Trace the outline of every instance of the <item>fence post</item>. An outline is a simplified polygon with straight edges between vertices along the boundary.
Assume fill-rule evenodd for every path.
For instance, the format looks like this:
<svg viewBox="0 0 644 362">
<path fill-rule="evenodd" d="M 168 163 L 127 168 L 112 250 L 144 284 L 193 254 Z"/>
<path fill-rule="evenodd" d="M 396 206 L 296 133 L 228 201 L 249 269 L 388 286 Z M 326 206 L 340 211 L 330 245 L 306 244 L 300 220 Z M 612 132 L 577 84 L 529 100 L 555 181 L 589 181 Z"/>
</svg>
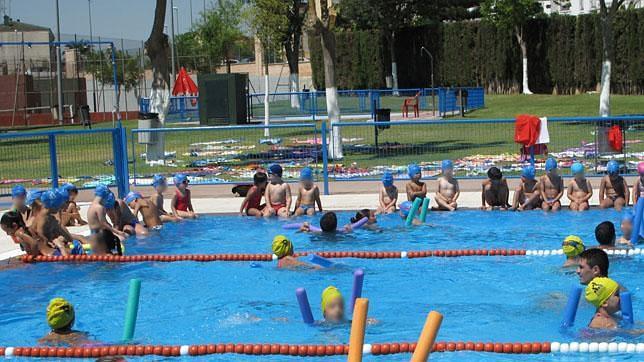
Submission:
<svg viewBox="0 0 644 362">
<path fill-rule="evenodd" d="M 132 152 L 131 156 L 132 156 L 133 171 L 133 175 L 134 185 L 136 185 L 136 157 L 135 138 L 135 134 L 133 130 L 131 131 L 130 140 L 131 141 L 130 145 Z M 128 182 L 129 180 L 129 166 L 128 168 Z M 129 163 L 129 159 L 128 157 L 128 161 Z"/>
<path fill-rule="evenodd" d="M 114 161 L 115 176 L 118 193 L 120 198 L 123 198 L 128 193 L 129 185 L 127 171 L 127 149 L 125 133 L 125 129 L 121 126 L 120 126 L 113 129 L 112 134 L 113 142 L 112 142 Z"/>
<path fill-rule="evenodd" d="M 312 98 L 311 96 L 312 102 L 312 108 L 311 106 L 312 114 L 312 119 L 315 123 L 316 119 L 317 111 L 317 90 L 315 90 L 311 92 L 312 94 Z"/>
<path fill-rule="evenodd" d="M 323 170 L 323 189 L 324 195 L 329 195 L 328 174 L 328 163 L 327 140 L 327 126 L 324 120 L 321 125 L 321 142 L 322 148 Z"/>
<path fill-rule="evenodd" d="M 55 134 L 49 134 L 48 138 L 49 144 L 50 168 L 52 184 L 52 188 L 58 188 L 58 170 L 57 157 L 56 138 Z"/>
<path fill-rule="evenodd" d="M 125 127 L 120 126 L 120 135 L 122 151 L 121 150 L 122 156 L 123 178 L 123 182 L 124 196 L 129 192 L 129 165 L 127 145 L 127 131 Z"/>
</svg>

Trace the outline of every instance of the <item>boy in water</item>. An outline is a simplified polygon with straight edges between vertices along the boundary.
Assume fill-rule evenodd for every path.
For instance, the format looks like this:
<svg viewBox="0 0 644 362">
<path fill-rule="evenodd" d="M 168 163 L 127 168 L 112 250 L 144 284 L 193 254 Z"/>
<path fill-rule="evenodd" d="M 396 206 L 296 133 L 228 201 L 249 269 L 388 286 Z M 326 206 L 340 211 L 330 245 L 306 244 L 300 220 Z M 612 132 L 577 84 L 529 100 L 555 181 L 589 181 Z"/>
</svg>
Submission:
<svg viewBox="0 0 644 362">
<path fill-rule="evenodd" d="M 402 202 L 399 206 L 399 214 L 403 220 L 404 221 L 406 220 L 410 212 L 411 212 L 412 202 L 408 201 L 404 201 L 406 202 Z M 412 221 L 412 225 L 421 225 L 422 223 L 419 219 L 415 218 Z"/>
<path fill-rule="evenodd" d="M 441 165 L 442 175 L 438 180 L 438 190 L 435 197 L 437 203 L 440 210 L 446 210 L 453 211 L 457 209 L 457 202 L 460 192 L 458 181 L 453 176 L 453 164 L 451 160 L 443 160 Z"/>
<path fill-rule="evenodd" d="M 561 204 L 560 200 L 564 193 L 564 186 L 563 179 L 557 172 L 557 161 L 553 158 L 548 158 L 545 163 L 546 175 L 541 176 L 539 183 L 542 203 L 542 209 L 545 211 L 557 211 L 561 208 Z"/>
<path fill-rule="evenodd" d="M 427 188 L 425 183 L 420 181 L 422 176 L 421 172 L 421 168 L 416 164 L 412 164 L 408 166 L 408 175 L 410 179 L 406 184 L 406 190 L 408 201 L 413 202 L 417 197 L 422 198 L 426 197 L 427 192 Z"/>
<path fill-rule="evenodd" d="M 599 244 L 598 248 L 610 250 L 611 249 L 616 249 L 615 245 L 616 241 L 616 234 L 615 227 L 613 223 L 609 221 L 605 221 L 599 224 L 598 224 L 595 230 L 595 235 L 596 239 Z"/>
<path fill-rule="evenodd" d="M 301 181 L 295 206 L 295 216 L 308 215 L 310 216 L 315 215 L 315 207 L 316 203 L 320 212 L 323 212 L 322 208 L 319 189 L 313 182 L 312 168 L 307 167 L 301 170 L 300 179 Z"/>
<path fill-rule="evenodd" d="M 345 321 L 344 308 L 344 299 L 341 293 L 335 286 L 329 286 L 323 290 L 321 297 L 321 306 L 323 317 L 326 322 L 335 323 L 340 323 Z"/>
<path fill-rule="evenodd" d="M 283 171 L 281 166 L 277 164 L 272 164 L 269 168 L 270 183 L 267 185 L 265 194 L 266 202 L 266 206 L 264 210 L 264 217 L 278 216 L 284 218 L 288 218 L 292 200 L 290 186 L 282 180 Z"/>
<path fill-rule="evenodd" d="M 167 181 L 165 177 L 161 175 L 154 175 L 152 185 L 156 191 L 150 198 L 151 203 L 156 207 L 161 222 L 176 222 L 182 219 L 178 216 L 170 214 L 164 209 L 164 198 L 163 194 L 167 189 Z"/>
<path fill-rule="evenodd" d="M 117 229 L 122 231 L 129 235 L 146 236 L 148 232 L 147 228 L 140 223 L 138 217 L 133 214 L 128 205 L 124 200 L 119 199 L 115 199 L 114 207 L 107 210 L 112 222 Z"/>
<path fill-rule="evenodd" d="M 306 263 L 299 260 L 293 256 L 293 245 L 287 237 L 283 235 L 278 235 L 274 237 L 272 244 L 272 251 L 278 259 L 278 268 L 287 268 L 294 269 L 292 268 L 304 267 L 317 269 L 319 266 L 311 264 Z"/>
<path fill-rule="evenodd" d="M 535 178 L 535 168 L 531 165 L 523 168 L 520 181 L 520 184 L 515 191 L 512 206 L 514 210 L 522 211 L 525 210 L 532 210 L 540 207 L 540 194 L 538 184 Z"/>
<path fill-rule="evenodd" d="M 580 284 L 587 285 L 593 279 L 597 277 L 608 277 L 609 261 L 607 253 L 600 249 L 593 248 L 583 251 L 578 257 L 577 274 L 580 280 Z"/>
<path fill-rule="evenodd" d="M 633 221 L 634 215 L 630 211 L 624 213 L 621 220 L 620 227 L 622 234 L 622 236 L 617 240 L 617 244 L 621 246 L 632 247 L 631 238 L 633 230 Z"/>
<path fill-rule="evenodd" d="M 12 188 L 12 206 L 10 210 L 18 212 L 22 217 L 25 222 L 29 219 L 30 215 L 30 210 L 26 204 L 27 192 L 25 188 L 21 185 L 17 185 Z"/>
<path fill-rule="evenodd" d="M 608 174 L 602 178 L 599 191 L 599 198 L 600 206 L 602 209 L 614 207 L 616 211 L 620 211 L 624 206 L 628 206 L 629 194 L 629 189 L 626 181 L 623 177 L 619 175 L 619 165 L 617 161 L 612 160 L 607 163 L 607 170 Z"/>
<path fill-rule="evenodd" d="M 389 172 L 384 172 L 382 179 L 382 186 L 379 193 L 379 206 L 376 213 L 379 214 L 388 214 L 396 212 L 396 205 L 398 198 L 398 189 L 394 184 L 394 180 L 393 175 Z"/>
<path fill-rule="evenodd" d="M 619 312 L 621 308 L 620 303 L 619 290 L 620 288 L 618 283 L 611 279 L 606 277 L 596 277 L 590 281 L 585 290 L 585 299 L 597 308 L 595 313 L 589 325 L 590 328 L 601 329 L 613 329 L 617 328 L 618 324 L 615 314 Z"/>
<path fill-rule="evenodd" d="M 88 223 L 84 220 L 83 220 L 80 214 L 80 208 L 75 201 L 78 195 L 78 190 L 75 185 L 69 183 L 65 183 L 61 188 L 68 194 L 68 198 L 62 209 L 62 215 L 61 222 L 64 226 L 85 225 Z"/>
<path fill-rule="evenodd" d="M 263 211 L 266 205 L 261 203 L 268 181 L 267 173 L 261 172 L 256 172 L 254 176 L 253 175 L 254 186 L 249 189 L 245 198 L 240 208 L 240 216 L 251 216 L 260 217 L 263 215 Z"/>
<path fill-rule="evenodd" d="M 577 162 L 571 166 L 571 171 L 574 177 L 569 183 L 567 190 L 567 196 L 570 201 L 570 209 L 574 211 L 584 211 L 590 209 L 589 200 L 593 194 L 593 190 L 590 181 L 585 178 L 584 171 L 584 167 L 581 163 Z"/>
<path fill-rule="evenodd" d="M 486 210 L 491 210 L 496 207 L 500 208 L 502 210 L 506 210 L 510 205 L 508 204 L 509 194 L 509 190 L 507 182 L 499 168 L 494 166 L 487 170 L 488 179 L 482 182 L 482 205 L 481 209 Z"/>
<path fill-rule="evenodd" d="M 87 217 L 90 230 L 91 233 L 95 233 L 104 228 L 111 230 L 114 234 L 122 238 L 128 237 L 125 233 L 112 226 L 107 220 L 107 204 L 110 204 L 113 209 L 115 200 L 114 196 L 108 188 L 104 185 L 98 185 L 95 190 L 95 197 L 90 206 L 87 213 Z"/>
<path fill-rule="evenodd" d="M 568 235 L 564 240 L 562 244 L 562 248 L 563 252 L 566 256 L 566 260 L 563 266 L 564 268 L 571 267 L 577 267 L 579 264 L 579 255 L 584 252 L 585 248 L 582 240 L 579 236 L 573 235 Z"/>
<path fill-rule="evenodd" d="M 39 340 L 39 344 L 48 346 L 67 347 L 79 346 L 89 342 L 88 337 L 86 333 L 77 331 L 72 329 L 75 321 L 75 313 L 74 308 L 69 302 L 62 298 L 53 298 L 50 302 L 47 308 L 46 318 L 51 331 L 45 336 Z"/>
<path fill-rule="evenodd" d="M 186 175 L 182 174 L 178 174 L 174 176 L 174 182 L 176 187 L 176 191 L 173 197 L 171 204 L 173 215 L 177 216 L 181 218 L 197 218 L 197 215 L 194 211 L 191 200 L 191 192 L 188 188 L 189 181 Z"/>
<path fill-rule="evenodd" d="M 639 162 L 638 165 L 638 171 L 639 177 L 635 183 L 634 183 L 632 192 L 633 194 L 633 205 L 636 205 L 639 198 L 644 197 L 644 162 Z"/>
<path fill-rule="evenodd" d="M 151 202 L 142 197 L 141 193 L 135 192 L 129 192 L 125 199 L 125 203 L 133 210 L 133 214 L 134 218 L 137 219 L 139 212 L 143 219 L 146 228 L 149 228 L 154 230 L 158 230 L 162 227 L 162 223 L 157 210 Z"/>
</svg>

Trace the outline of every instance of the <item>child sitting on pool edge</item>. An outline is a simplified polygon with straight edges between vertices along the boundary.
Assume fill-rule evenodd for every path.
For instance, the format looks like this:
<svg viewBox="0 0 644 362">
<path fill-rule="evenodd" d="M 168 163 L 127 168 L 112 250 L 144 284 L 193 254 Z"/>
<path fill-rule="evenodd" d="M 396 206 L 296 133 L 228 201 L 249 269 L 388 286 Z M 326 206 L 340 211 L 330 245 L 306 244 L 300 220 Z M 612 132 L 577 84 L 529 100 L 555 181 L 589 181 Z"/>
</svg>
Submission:
<svg viewBox="0 0 644 362">
<path fill-rule="evenodd" d="M 546 174 L 542 176 L 539 181 L 540 190 L 540 194 L 542 202 L 541 208 L 545 211 L 557 211 L 561 209 L 561 202 L 560 200 L 564 193 L 564 187 L 563 178 L 558 173 L 558 168 L 557 161 L 553 158 L 548 158 L 545 163 Z"/>
<path fill-rule="evenodd" d="M 156 208 L 161 222 L 176 222 L 181 220 L 182 218 L 176 215 L 169 214 L 164 208 L 164 198 L 163 194 L 167 189 L 167 182 L 166 178 L 162 175 L 154 175 L 152 185 L 156 192 L 149 198 L 152 203 Z"/>
<path fill-rule="evenodd" d="M 278 268 L 293 268 L 304 267 L 313 268 L 317 269 L 319 266 L 306 263 L 299 260 L 293 256 L 294 250 L 292 242 L 284 235 L 278 235 L 273 238 L 272 244 L 272 251 L 278 259 Z"/>
<path fill-rule="evenodd" d="M 329 286 L 324 289 L 321 295 L 321 306 L 323 317 L 326 322 L 335 323 L 340 323 L 345 321 L 344 306 L 344 299 L 341 293 L 335 286 Z"/>
<path fill-rule="evenodd" d="M 530 165 L 523 168 L 520 180 L 520 184 L 515 191 L 514 196 L 512 208 L 515 210 L 520 211 L 526 210 L 530 210 L 541 207 L 540 194 L 537 181 L 535 178 L 535 167 Z"/>
<path fill-rule="evenodd" d="M 509 196 L 509 190 L 507 182 L 499 168 L 492 166 L 487 172 L 488 179 L 482 182 L 482 191 L 481 195 L 482 199 L 482 205 L 481 209 L 486 210 L 491 210 L 497 207 L 503 210 L 507 210 L 510 205 L 508 204 Z"/>
<path fill-rule="evenodd" d="M 584 211 L 590 209 L 589 201 L 593 194 L 592 186 L 589 180 L 584 176 L 584 167 L 581 163 L 577 162 L 571 166 L 571 171 L 574 177 L 569 183 L 567 190 L 567 196 L 570 201 L 570 209 L 574 211 Z"/>
<path fill-rule="evenodd" d="M 438 178 L 438 189 L 435 198 L 439 210 L 455 211 L 457 207 L 457 201 L 460 194 L 458 181 L 453 176 L 453 164 L 451 160 L 443 160 L 441 166 L 442 176 Z"/>
<path fill-rule="evenodd" d="M 261 203 L 268 181 L 267 173 L 261 172 L 256 172 L 253 178 L 254 185 L 249 189 L 244 199 L 240 208 L 240 216 L 249 216 L 260 217 L 263 215 L 263 211 L 266 205 Z"/>
<path fill-rule="evenodd" d="M 396 206 L 398 198 L 398 189 L 394 184 L 394 180 L 393 175 L 389 172 L 384 172 L 382 179 L 382 186 L 379 193 L 379 206 L 376 212 L 379 214 L 388 214 L 392 213 L 396 211 Z"/>
<path fill-rule="evenodd" d="M 575 267 L 579 265 L 579 255 L 584 252 L 585 248 L 582 240 L 579 236 L 573 235 L 568 235 L 564 240 L 562 244 L 562 249 L 567 258 L 563 266 L 564 268 L 571 267 Z"/>
<path fill-rule="evenodd" d="M 68 194 L 68 198 L 62 208 L 61 222 L 64 226 L 85 225 L 88 223 L 84 220 L 83 220 L 80 214 L 80 208 L 75 201 L 78 195 L 78 190 L 76 186 L 70 183 L 66 183 L 60 187 Z"/>
<path fill-rule="evenodd" d="M 157 230 L 161 229 L 163 225 L 159 216 L 158 211 L 154 205 L 149 201 L 144 198 L 140 193 L 136 192 L 129 192 L 125 198 L 125 202 L 132 210 L 134 217 L 138 219 L 138 214 L 140 213 L 143 219 L 146 228 L 149 228 L 153 230 Z"/>
<path fill-rule="evenodd" d="M 317 203 L 318 211 L 323 212 L 321 202 L 319 188 L 314 184 L 313 179 L 312 168 L 306 167 L 301 170 L 300 177 L 300 186 L 298 190 L 298 194 L 295 206 L 294 216 L 310 215 L 308 216 L 316 215 L 315 207 Z"/>
<path fill-rule="evenodd" d="M 629 189 L 626 181 L 619 173 L 620 167 L 618 161 L 612 160 L 607 163 L 607 171 L 608 175 L 604 176 L 601 180 L 599 191 L 599 198 L 600 206 L 602 209 L 614 207 L 617 211 L 621 211 L 622 207 L 628 206 L 629 196 Z"/>
<path fill-rule="evenodd" d="M 425 198 L 427 192 L 427 188 L 425 183 L 420 181 L 422 176 L 421 169 L 418 165 L 414 164 L 408 165 L 408 175 L 410 179 L 406 185 L 406 190 L 408 201 L 412 202 L 417 198 Z"/>
<path fill-rule="evenodd" d="M 75 321 L 75 314 L 74 307 L 66 300 L 62 298 L 54 298 L 49 303 L 46 313 L 47 322 L 51 330 L 48 334 L 39 340 L 39 344 L 48 346 L 67 347 L 77 346 L 85 344 L 89 341 L 86 333 L 77 331 L 72 329 Z"/>
<path fill-rule="evenodd" d="M 191 192 L 188 187 L 189 180 L 185 174 L 176 174 L 174 177 L 174 182 L 176 187 L 176 191 L 171 203 L 173 214 L 182 218 L 197 218 L 197 215 L 194 210 L 191 200 Z"/>
<path fill-rule="evenodd" d="M 604 277 L 596 277 L 588 284 L 585 290 L 585 299 L 594 306 L 596 307 L 596 312 L 589 324 L 589 328 L 600 329 L 613 329 L 617 328 L 618 324 L 615 314 L 620 311 L 619 284 L 610 278 Z"/>
<path fill-rule="evenodd" d="M 282 180 L 283 170 L 279 164 L 272 164 L 269 168 L 270 183 L 266 187 L 265 195 L 266 205 L 263 211 L 264 217 L 279 216 L 279 217 L 288 218 L 290 210 L 292 199 L 290 186 Z"/>
<path fill-rule="evenodd" d="M 26 204 L 27 192 L 23 185 L 17 185 L 12 188 L 12 194 L 11 192 L 12 200 L 12 206 L 10 210 L 18 212 L 22 217 L 25 222 L 29 219 L 31 211 Z"/>
</svg>

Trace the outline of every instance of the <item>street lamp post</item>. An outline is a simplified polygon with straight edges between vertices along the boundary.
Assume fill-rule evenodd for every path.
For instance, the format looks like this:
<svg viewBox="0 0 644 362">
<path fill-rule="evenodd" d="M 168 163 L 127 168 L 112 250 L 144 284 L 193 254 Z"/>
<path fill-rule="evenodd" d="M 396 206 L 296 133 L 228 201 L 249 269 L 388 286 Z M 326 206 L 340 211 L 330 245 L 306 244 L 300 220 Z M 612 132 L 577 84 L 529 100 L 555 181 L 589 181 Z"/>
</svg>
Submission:
<svg viewBox="0 0 644 362">
<path fill-rule="evenodd" d="M 171 60 L 172 64 L 171 69 L 172 73 L 171 82 L 170 88 L 172 88 L 174 84 L 176 72 L 175 65 L 175 48 L 174 15 L 174 0 L 171 0 L 170 4 L 171 8 L 171 22 L 170 26 L 171 36 Z"/>
<path fill-rule="evenodd" d="M 97 107 L 96 88 L 97 88 L 96 78 L 93 74 L 92 77 L 92 88 L 93 108 L 94 112 L 98 112 Z M 89 27 L 90 43 L 93 42 L 93 34 L 92 17 L 91 0 L 88 0 L 88 11 Z M 90 52 L 91 50 L 91 44 L 90 46 Z"/>
<path fill-rule="evenodd" d="M 436 114 L 435 94 L 434 83 L 434 71 L 433 64 L 434 60 L 432 55 L 428 50 L 428 49 L 423 46 L 421 48 L 421 57 L 422 55 L 422 51 L 424 51 L 430 58 L 430 65 L 431 81 L 432 103 L 432 108 L 433 116 L 437 115 Z"/>
<path fill-rule="evenodd" d="M 189 0 L 190 12 L 190 20 L 191 30 L 194 26 L 193 15 L 193 11 L 192 0 Z"/>
<path fill-rule="evenodd" d="M 58 116 L 59 124 L 63 124 L 63 110 L 62 75 L 62 54 L 60 44 L 56 47 L 57 65 L 57 90 L 58 112 Z M 59 4 L 59 0 L 56 0 L 55 4 L 56 10 L 56 37 L 58 42 L 62 41 L 61 40 L 60 35 L 60 19 Z"/>
</svg>

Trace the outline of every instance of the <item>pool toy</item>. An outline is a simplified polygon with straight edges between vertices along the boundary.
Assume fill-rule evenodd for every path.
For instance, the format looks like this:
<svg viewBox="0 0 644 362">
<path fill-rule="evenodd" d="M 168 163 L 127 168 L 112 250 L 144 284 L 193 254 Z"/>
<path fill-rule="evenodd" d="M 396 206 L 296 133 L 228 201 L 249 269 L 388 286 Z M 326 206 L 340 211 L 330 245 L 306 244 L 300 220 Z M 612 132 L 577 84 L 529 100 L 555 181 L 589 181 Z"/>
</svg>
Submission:
<svg viewBox="0 0 644 362">
<path fill-rule="evenodd" d="M 360 268 L 355 270 L 353 275 L 354 277 L 351 298 L 350 303 L 348 307 L 349 309 L 349 313 L 352 313 L 355 303 L 356 299 L 362 297 L 362 291 L 364 279 L 364 270 Z"/>
<path fill-rule="evenodd" d="M 576 313 L 578 308 L 579 302 L 582 292 L 582 288 L 578 286 L 574 286 L 570 292 L 566 306 L 564 310 L 564 315 L 561 326 L 563 328 L 569 328 L 573 326 L 575 321 Z"/>
<path fill-rule="evenodd" d="M 347 361 L 350 362 L 361 362 L 363 355 L 363 349 L 368 308 L 369 304 L 369 300 L 365 298 L 358 298 L 355 302 L 354 311 L 352 319 L 350 337 L 348 356 Z"/>
<path fill-rule="evenodd" d="M 131 341 L 134 335 L 137 317 L 138 313 L 141 283 L 141 279 L 131 279 L 129 285 L 128 301 L 127 304 L 124 324 L 123 341 Z"/>
<path fill-rule="evenodd" d="M 303 320 L 307 324 L 313 324 L 315 321 L 311 309 L 307 294 L 305 288 L 297 288 L 296 291 L 296 296 L 300 310 Z"/>
<path fill-rule="evenodd" d="M 368 221 L 368 217 L 364 217 L 354 223 L 350 224 L 351 230 L 355 230 L 360 228 L 365 225 Z M 283 225 L 283 229 L 290 230 L 299 230 L 305 223 L 289 223 Z M 322 229 L 316 226 L 309 224 L 309 230 L 312 232 L 322 232 Z M 340 232 L 346 232 L 342 229 L 336 231 Z"/>
<path fill-rule="evenodd" d="M 310 254 L 304 259 L 310 263 L 321 266 L 321 267 L 328 268 L 332 267 L 336 265 L 337 264 L 333 262 L 316 254 Z"/>
<path fill-rule="evenodd" d="M 416 198 L 413 202 L 410 210 L 407 216 L 406 220 L 406 224 L 407 226 L 411 226 L 418 210 L 420 206 L 423 201 L 424 200 L 420 198 Z"/>
<path fill-rule="evenodd" d="M 630 325 L 634 324 L 634 319 L 631 294 L 630 292 L 620 292 L 620 305 L 622 316 L 623 321 L 624 321 Z"/>
<path fill-rule="evenodd" d="M 429 197 L 425 197 L 423 201 L 421 206 L 421 210 L 419 218 L 422 223 L 425 223 L 428 210 L 429 210 L 429 205 L 430 201 Z"/>
<path fill-rule="evenodd" d="M 432 310 L 427 316 L 424 326 L 420 335 L 414 352 L 411 359 L 412 362 L 423 362 L 427 361 L 429 354 L 432 349 L 443 319 L 443 315 Z"/>
<path fill-rule="evenodd" d="M 644 237 L 644 229 L 642 226 L 642 221 L 644 214 L 644 198 L 639 198 L 635 207 L 635 214 L 633 220 L 633 231 L 631 236 L 631 240 L 632 245 L 637 245 L 640 237 Z"/>
</svg>

